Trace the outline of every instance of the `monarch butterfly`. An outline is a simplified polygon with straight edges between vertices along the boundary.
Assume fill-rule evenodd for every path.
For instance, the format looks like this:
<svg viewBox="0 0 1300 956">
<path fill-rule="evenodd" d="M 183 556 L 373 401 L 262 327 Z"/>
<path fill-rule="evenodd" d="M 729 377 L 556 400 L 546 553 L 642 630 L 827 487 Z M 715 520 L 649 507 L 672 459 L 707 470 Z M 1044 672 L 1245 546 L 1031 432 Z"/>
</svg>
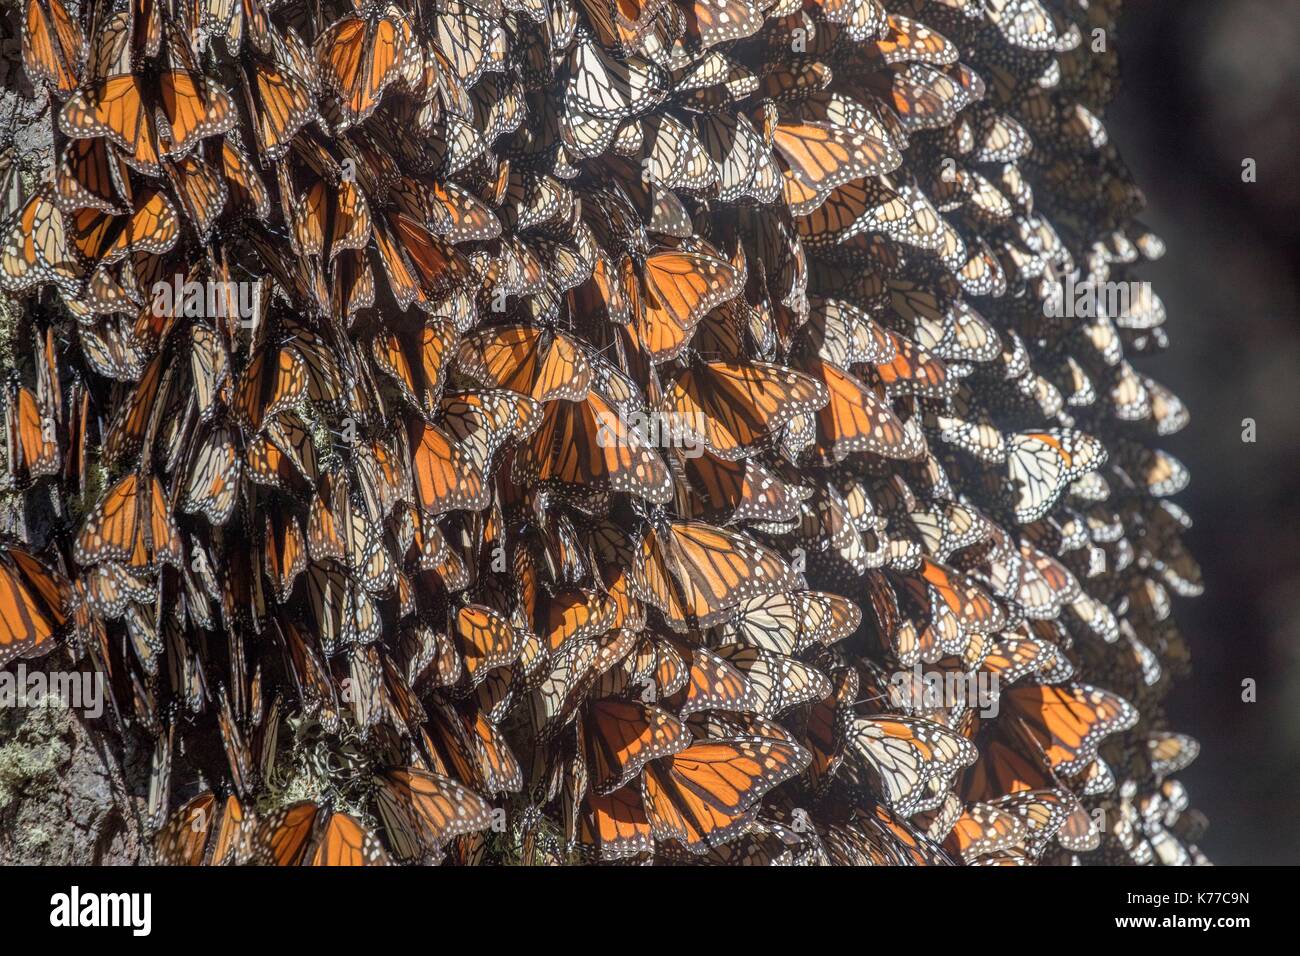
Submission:
<svg viewBox="0 0 1300 956">
<path fill-rule="evenodd" d="M 694 0 L 690 4 L 680 7 L 685 23 L 686 36 L 695 44 L 704 49 L 754 35 L 763 25 L 762 12 L 739 0 Z"/>
<path fill-rule="evenodd" d="M 426 422 L 415 425 L 412 430 L 413 453 L 412 458 L 414 488 L 418 505 L 426 514 L 435 515 L 455 510 L 479 511 L 488 506 L 490 490 L 484 472 L 490 462 L 475 462 L 438 426 Z"/>
<path fill-rule="evenodd" d="M 212 791 L 204 791 L 188 801 L 174 812 L 159 830 L 155 838 L 155 857 L 160 864 L 168 866 L 198 866 L 202 864 L 216 814 L 216 799 Z"/>
<path fill-rule="evenodd" d="M 467 605 L 460 608 L 454 616 L 451 632 L 459 650 L 461 659 L 471 687 L 476 686 L 484 680 L 492 669 L 509 665 L 517 658 L 520 650 L 514 629 L 506 619 L 496 612 L 482 605 Z"/>
<path fill-rule="evenodd" d="M 273 565 L 282 572 L 293 570 L 293 561 L 302 560 L 307 552 L 317 561 L 335 559 L 348 568 L 365 589 L 376 595 L 387 594 L 395 584 L 395 566 L 389 556 L 378 521 L 379 513 L 356 501 L 350 491 L 350 484 L 345 478 L 331 478 L 322 483 L 322 493 L 314 498 L 308 517 L 307 534 L 305 543 L 300 531 L 290 527 L 283 542 L 285 552 Z"/>
<path fill-rule="evenodd" d="M 248 213 L 260 220 L 266 220 L 270 214 L 270 199 L 265 185 L 244 151 L 237 147 L 229 137 L 222 141 L 220 149 L 220 164 L 227 185 L 231 209 Z"/>
<path fill-rule="evenodd" d="M 428 727 L 433 736 L 428 752 L 478 792 L 489 795 L 516 792 L 522 788 L 522 769 L 500 730 L 474 698 L 457 705 L 435 703 L 431 708 L 434 718 Z"/>
<path fill-rule="evenodd" d="M 440 232 L 453 242 L 488 241 L 501 235 L 501 225 L 495 214 L 469 191 L 451 182 L 432 184 L 432 202 L 429 208 L 431 218 L 438 222 Z"/>
<path fill-rule="evenodd" d="M 456 836 L 488 828 L 492 823 L 491 808 L 480 797 L 461 784 L 445 776 L 411 767 L 382 771 L 377 777 L 376 799 L 380 817 L 394 852 L 400 859 L 410 860 L 437 853 Z"/>
<path fill-rule="evenodd" d="M 987 11 L 988 18 L 1010 44 L 1021 49 L 1039 52 L 1055 50 L 1060 41 L 1050 15 L 1038 0 L 992 0 Z"/>
<path fill-rule="evenodd" d="M 602 689 L 618 692 L 630 686 L 642 686 L 648 690 L 657 690 L 660 698 L 671 697 L 679 693 L 689 682 L 690 674 L 688 665 L 675 645 L 661 635 L 645 634 L 635 640 L 633 646 L 625 653 L 617 670 L 610 673 Z M 739 694 L 746 693 L 742 674 L 735 684 Z M 621 640 L 621 632 L 619 641 L 615 642 L 616 650 L 622 651 Z"/>
<path fill-rule="evenodd" d="M 573 717 L 595 678 L 594 669 L 601 649 L 594 639 L 578 639 L 569 641 L 551 654 L 527 697 L 528 713 L 532 731 L 538 740 L 549 740 L 558 735 Z"/>
<path fill-rule="evenodd" d="M 664 250 L 649 254 L 639 269 L 628 259 L 624 259 L 619 272 L 630 303 L 631 323 L 628 327 L 635 343 L 651 360 L 660 361 L 675 356 L 687 345 L 698 324 L 710 311 L 736 296 L 740 290 L 740 276 L 730 264 L 707 253 Z"/>
<path fill-rule="evenodd" d="M 306 858 L 320 808 L 313 801 L 300 801 L 259 817 L 244 826 L 248 828 L 245 862 L 250 865 L 269 866 L 300 866 Z"/>
<path fill-rule="evenodd" d="M 780 193 L 781 174 L 760 134 L 743 114 L 718 113 L 695 118 L 696 132 L 705 152 L 717 170 L 718 198 L 721 202 L 731 203 L 747 198 L 763 203 L 773 203 Z"/>
<path fill-rule="evenodd" d="M 1023 846 L 1027 839 L 1027 827 L 1015 814 L 995 804 L 983 803 L 973 803 L 968 806 L 956 822 L 947 843 L 957 855 L 969 863 L 980 857 L 1003 853 Z"/>
<path fill-rule="evenodd" d="M 566 334 L 529 326 L 502 326 L 487 328 L 469 335 L 460 343 L 456 358 L 458 369 L 483 384 L 509 389 L 531 397 L 540 403 L 561 399 L 571 402 L 581 401 L 586 397 L 592 378 L 590 367 L 579 345 Z"/>
<path fill-rule="evenodd" d="M 732 838 L 753 820 L 755 803 L 769 790 L 800 772 L 809 760 L 808 752 L 795 743 L 758 737 L 700 741 L 673 755 L 649 762 L 642 775 L 642 791 L 645 810 L 655 841 L 675 840 L 697 855 Z"/>
<path fill-rule="evenodd" d="M 1006 623 L 1006 616 L 992 598 L 975 582 L 962 574 L 926 558 L 921 558 L 920 576 L 930 590 L 932 597 L 941 600 L 954 614 L 963 628 L 975 633 L 984 634 L 996 632 Z"/>
<path fill-rule="evenodd" d="M 424 224 L 400 211 L 391 211 L 385 216 L 374 221 L 375 248 L 389 280 L 390 288 L 399 306 L 403 311 L 413 303 L 423 311 L 436 312 L 442 299 L 459 283 L 469 279 L 469 269 L 465 257 L 451 244 L 432 234 Z"/>
<path fill-rule="evenodd" d="M 1099 741 L 1106 736 L 1133 727 L 1138 717 L 1136 709 L 1127 701 L 1115 694 L 1083 684 L 1061 685 L 1030 684 L 1013 687 L 1003 695 L 1004 714 L 1014 721 L 1020 732 L 1042 749 L 1046 760 L 1054 772 L 1068 778 L 1085 770 L 1095 757 Z"/>
<path fill-rule="evenodd" d="M 182 548 L 178 531 L 171 513 L 171 507 L 157 478 L 131 472 L 121 479 L 109 490 L 86 518 L 74 545 L 74 558 L 80 565 L 90 565 L 105 561 L 122 562 L 133 568 L 153 567 L 164 561 L 179 566 L 182 561 Z"/>
<path fill-rule="evenodd" d="M 886 18 L 887 29 L 882 37 L 867 45 L 888 64 L 911 61 L 942 65 L 954 63 L 958 58 L 957 48 L 948 40 L 922 23 L 901 15 L 889 14 Z"/>
<path fill-rule="evenodd" d="M 43 403 L 28 387 L 18 387 L 17 394 L 7 405 L 6 424 L 8 442 L 7 453 L 10 474 L 21 485 L 39 478 L 60 473 L 61 458 L 53 409 L 48 401 Z"/>
<path fill-rule="evenodd" d="M 1053 429 L 1048 431 L 1018 433 L 1007 437 L 1007 471 L 1008 489 L 1014 505 L 1017 522 L 1028 523 L 1037 520 L 1049 512 L 1070 482 L 1105 463 L 1108 454 L 1101 442 L 1088 434 L 1070 429 Z"/>
<path fill-rule="evenodd" d="M 660 69 L 651 62 L 633 54 L 616 60 L 605 52 L 590 36 L 580 38 L 569 55 L 568 64 L 569 80 L 564 92 L 565 110 L 601 119 L 627 118 L 646 112 L 663 98 L 667 83 Z"/>
<path fill-rule="evenodd" d="M 881 364 L 891 361 L 898 352 L 894 340 L 870 315 L 845 300 L 832 297 L 809 296 L 809 317 L 801 332 L 803 341 L 809 349 L 820 358 L 844 369 L 859 363 Z"/>
<path fill-rule="evenodd" d="M 683 191 L 689 193 L 704 193 L 712 191 L 719 178 L 718 169 L 691 128 L 668 114 L 652 114 L 641 121 L 641 134 L 644 139 L 641 171 L 644 182 L 665 191 Z M 618 160 L 607 160 L 617 167 L 622 167 Z"/>
<path fill-rule="evenodd" d="M 685 680 L 682 689 L 669 696 L 675 712 L 683 718 L 705 710 L 721 710 L 758 713 L 762 708 L 762 696 L 743 670 L 710 649 L 686 644 L 666 637 L 663 642 L 675 650 L 679 659 L 685 663 Z M 668 695 L 668 691 L 661 687 L 661 694 Z"/>
<path fill-rule="evenodd" d="M 786 484 L 754 458 L 731 461 L 712 455 L 701 448 L 699 456 L 685 455 L 685 473 L 691 492 L 682 510 L 693 518 L 720 512 L 727 525 L 759 521 L 775 525 L 784 525 L 795 520 L 798 515 L 803 491 L 796 486 Z M 678 490 L 685 490 L 680 482 Z"/>
<path fill-rule="evenodd" d="M 580 845 L 598 848 L 600 857 L 605 860 L 616 860 L 653 852 L 655 845 L 650 823 L 643 802 L 640 787 L 634 783 L 605 795 L 592 791 L 586 793 L 577 815 L 576 836 Z"/>
<path fill-rule="evenodd" d="M 517 482 L 538 482 L 574 494 L 610 491 L 634 494 L 655 504 L 667 503 L 672 493 L 672 477 L 658 453 L 650 444 L 650 435 L 638 425 L 648 419 L 643 411 L 624 415 L 593 389 L 580 401 L 555 400 L 545 406 L 538 429 L 516 454 L 513 475 Z"/>
<path fill-rule="evenodd" d="M 1013 815 L 1024 825 L 1023 845 L 1029 856 L 1035 858 L 1039 856 L 1061 829 L 1072 814 L 1071 808 L 1075 803 L 1066 792 L 1052 789 L 1018 791 L 991 801 L 990 805 Z"/>
<path fill-rule="evenodd" d="M 615 698 L 604 698 L 591 704 L 581 726 L 586 748 L 586 763 L 592 789 L 596 794 L 607 795 L 621 789 L 635 778 L 649 761 L 680 752 L 690 744 L 690 736 L 681 722 L 671 714 L 656 706 Z"/>
<path fill-rule="evenodd" d="M 978 753 L 970 741 L 939 724 L 917 718 L 892 717 L 852 718 L 847 734 L 852 750 L 864 760 L 878 782 L 879 791 L 885 803 L 903 817 L 937 803 L 927 790 L 927 785 L 936 780 L 946 788 L 946 782 L 976 761 Z"/>
<path fill-rule="evenodd" d="M 266 50 L 271 34 L 270 22 L 266 12 L 259 0 L 200 0 L 195 5 L 195 27 L 209 36 L 223 36 L 229 54 L 237 55 L 240 51 L 246 33 L 257 50 Z"/>
<path fill-rule="evenodd" d="M 908 513 L 908 521 L 919 534 L 925 551 L 937 561 L 944 562 L 955 552 L 977 544 L 990 536 L 989 520 L 975 508 L 951 502 L 941 502 L 927 508 L 919 506 Z"/>
<path fill-rule="evenodd" d="M 311 436 L 301 418 L 296 413 L 280 413 L 265 423 L 260 433 L 245 445 L 244 462 L 248 475 L 257 483 L 280 489 L 299 488 L 305 483 L 315 482 L 319 476 L 319 463 Z"/>
<path fill-rule="evenodd" d="M 211 864 L 218 866 L 240 863 L 247 858 L 247 841 L 250 830 L 249 824 L 251 819 L 236 796 L 232 794 L 227 797 L 220 814 L 215 837 L 210 855 Z"/>
<path fill-rule="evenodd" d="M 233 407 L 239 422 L 250 432 L 258 432 L 265 422 L 298 402 L 305 396 L 307 388 L 307 366 L 298 350 L 290 347 L 272 349 L 264 347 L 259 349 L 245 368 L 235 388 Z"/>
<path fill-rule="evenodd" d="M 367 590 L 346 567 L 330 560 L 322 563 L 312 562 L 307 566 L 307 591 L 308 607 L 314 618 L 327 654 L 346 644 L 368 644 L 378 639 L 382 632 L 383 620 L 373 598 Z"/>
<path fill-rule="evenodd" d="M 1057 651 L 1050 645 L 1038 639 L 1009 636 L 993 645 L 980 665 L 980 670 L 997 675 L 1000 685 L 1009 685 L 1032 673 L 1047 672 L 1056 661 Z"/>
<path fill-rule="evenodd" d="M 264 544 L 264 568 L 278 603 L 287 604 L 297 577 L 306 569 L 308 561 L 306 543 L 298 519 L 292 515 L 274 515 L 268 512 L 265 519 Z"/>
<path fill-rule="evenodd" d="M 907 132 L 942 128 L 951 124 L 957 112 L 970 101 L 970 96 L 958 83 L 939 69 L 920 62 L 913 62 L 887 73 L 876 76 L 872 85 L 886 94 L 888 103 Z M 885 82 L 889 83 L 887 90 L 881 89 Z"/>
<path fill-rule="evenodd" d="M 413 69 L 421 69 L 421 52 L 406 14 L 391 3 L 379 17 L 367 17 L 354 13 L 345 15 L 320 34 L 315 44 L 315 53 L 324 85 L 336 95 L 347 126 L 359 124 L 376 110 L 387 87 L 398 80 L 410 77 Z"/>
<path fill-rule="evenodd" d="M 1117 463 L 1132 480 L 1154 497 L 1161 498 L 1172 496 L 1185 489 L 1190 479 L 1189 471 L 1179 460 L 1162 449 L 1143 447 L 1134 442 L 1121 442 L 1117 455 Z M 1105 455 L 1104 451 L 1094 456 L 1097 465 L 1105 461 Z M 1083 462 L 1077 464 L 1077 469 L 1083 469 Z"/>
<path fill-rule="evenodd" d="M 58 206 L 46 194 L 46 190 L 37 189 L 8 224 L 8 229 L 0 249 L 0 288 L 9 293 L 22 292 L 34 285 L 52 283 L 68 295 L 75 294 L 84 270 L 75 251 L 71 226 Z"/>
<path fill-rule="evenodd" d="M 351 815 L 336 811 L 331 815 L 311 857 L 311 866 L 364 866 L 389 865 L 390 861 L 387 852 L 375 834 L 367 830 Z"/>
<path fill-rule="evenodd" d="M 228 94 L 211 80 L 182 68 L 162 70 L 157 79 L 156 93 L 146 91 L 139 77 L 131 73 L 110 75 L 78 91 L 64 104 L 60 113 L 60 129 L 71 138 L 106 137 L 123 151 L 126 161 L 147 176 L 161 173 L 160 157 L 181 157 L 190 151 L 199 140 L 228 131 L 236 121 L 236 112 Z M 159 111 L 160 125 L 156 128 L 152 116 L 154 108 Z"/>
<path fill-rule="evenodd" d="M 337 696 L 333 681 L 316 642 L 301 632 L 293 622 L 276 620 L 277 628 L 288 653 L 289 670 L 305 711 L 317 718 L 328 732 L 335 732 L 339 725 L 339 713 Z"/>
<path fill-rule="evenodd" d="M 736 460 L 753 450 L 756 444 L 796 416 L 822 408 L 828 399 L 827 389 L 814 379 L 777 365 L 758 362 L 736 363 L 715 361 L 692 366 L 677 377 L 665 392 L 663 407 L 687 427 L 701 432 L 699 436 L 712 453 L 723 459 Z"/>
<path fill-rule="evenodd" d="M 234 513 L 240 488 L 241 464 L 229 430 L 220 426 L 210 430 L 198 446 L 191 461 L 188 481 L 185 492 L 179 503 L 179 510 L 201 514 L 213 525 L 225 525 Z"/>
<path fill-rule="evenodd" d="M 54 647 L 71 615 L 73 597 L 71 584 L 59 572 L 47 567 L 26 551 L 15 547 L 5 547 L 0 562 L 0 584 L 3 588 L 3 606 L 0 610 L 0 667 L 17 657 L 27 657 L 43 655 Z"/>
<path fill-rule="evenodd" d="M 87 40 L 79 25 L 59 0 L 26 0 L 22 23 L 22 47 L 24 66 L 32 78 L 47 84 L 60 95 L 70 94 L 79 85 L 89 52 Z"/>
<path fill-rule="evenodd" d="M 942 398 L 949 395 L 953 387 L 945 365 L 913 340 L 889 331 L 895 350 L 895 357 L 887 363 L 874 364 L 875 373 L 884 387 L 886 395 L 913 394 L 925 397 Z"/>
<path fill-rule="evenodd" d="M 831 683 L 820 671 L 791 657 L 764 649 L 739 645 L 723 645 L 717 649 L 718 655 L 743 673 L 755 689 L 759 714 L 775 717 L 796 706 L 825 698 L 831 693 Z"/>
<path fill-rule="evenodd" d="M 530 626 L 547 650 L 555 653 L 571 641 L 594 637 L 619 625 L 620 606 L 613 600 L 606 599 L 594 591 L 586 589 L 557 589 L 552 593 L 543 588 L 538 580 L 536 567 L 526 552 L 520 552 L 515 563 L 519 599 Z"/>
<path fill-rule="evenodd" d="M 166 253 L 176 244 L 180 233 L 180 224 L 173 205 L 161 190 L 151 190 L 137 192 L 133 211 L 125 216 L 110 216 L 93 209 L 81 210 L 73 219 L 72 238 L 74 251 L 88 264 L 96 264 L 102 269 L 136 253 Z"/>
<path fill-rule="evenodd" d="M 799 587 L 800 577 L 776 553 L 738 532 L 725 530 L 697 521 L 675 521 L 650 528 L 642 538 L 633 579 L 638 595 L 659 609 L 671 627 L 677 630 L 711 627 L 725 619 L 734 606 L 756 595 Z"/>
<path fill-rule="evenodd" d="M 307 50 L 295 31 L 291 29 L 281 37 L 268 32 L 269 39 L 259 43 L 254 33 L 254 51 L 244 62 L 244 91 L 250 114 L 254 121 L 253 130 L 258 151 L 265 164 L 275 162 L 283 157 L 298 132 L 318 116 L 314 100 L 315 72 Z M 232 4 L 232 23 L 239 19 L 238 9 L 242 5 L 247 12 L 257 0 L 241 0 Z M 257 17 L 265 17 L 259 6 Z M 259 25 L 258 33 L 266 29 Z"/>
<path fill-rule="evenodd" d="M 505 69 L 506 41 L 504 28 L 479 6 L 464 0 L 440 0 L 435 11 L 435 48 L 440 60 L 440 65 L 466 89 L 470 89 L 484 72 L 499 72 Z"/>
<path fill-rule="evenodd" d="M 1193 762 L 1199 754 L 1200 746 L 1195 739 L 1185 734 L 1161 731 L 1148 735 L 1146 742 L 1148 758 L 1153 772 L 1159 778 L 1164 778 L 1180 771 Z"/>
<path fill-rule="evenodd" d="M 826 122 L 776 123 L 770 134 L 771 142 L 784 164 L 784 192 L 787 202 L 805 215 L 824 201 L 831 191 L 847 182 L 892 171 L 902 162 L 901 154 L 887 141 L 864 132 L 858 132 Z"/>
<path fill-rule="evenodd" d="M 819 359 L 810 359 L 803 366 L 808 375 L 822 384 L 829 398 L 826 404 L 817 411 L 817 436 L 815 451 L 826 462 L 835 463 L 856 452 L 868 452 L 892 459 L 916 459 L 924 453 L 925 441 L 916 425 L 900 420 L 888 403 L 848 371 Z"/>
<path fill-rule="evenodd" d="M 504 389 L 450 391 L 443 394 L 438 404 L 442 424 L 449 434 L 459 441 L 474 462 L 489 462 L 501 448 L 510 443 L 522 442 L 538 428 L 541 421 L 540 406 L 530 398 Z"/>
<path fill-rule="evenodd" d="M 84 208 L 93 208 L 114 214 L 124 214 L 131 199 L 130 181 L 125 164 L 118 151 L 104 138 L 70 140 L 63 150 L 55 177 L 52 198 L 64 213 L 70 214 Z"/>
</svg>

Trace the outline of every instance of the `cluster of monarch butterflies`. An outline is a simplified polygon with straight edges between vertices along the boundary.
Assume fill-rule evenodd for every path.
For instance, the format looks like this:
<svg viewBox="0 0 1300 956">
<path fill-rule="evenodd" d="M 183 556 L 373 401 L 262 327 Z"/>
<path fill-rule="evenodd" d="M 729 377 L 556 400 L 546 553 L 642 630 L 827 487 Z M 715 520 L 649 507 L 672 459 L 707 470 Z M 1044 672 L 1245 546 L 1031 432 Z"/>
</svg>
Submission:
<svg viewBox="0 0 1300 956">
<path fill-rule="evenodd" d="M 1048 307 L 1059 282 L 1126 283 L 1162 246 L 1132 218 L 1142 204 L 1099 119 L 1116 77 L 1110 0 L 88 0 L 20 0 L 23 66 L 48 108 L 55 162 L 19 194 L 0 233 L 0 289 L 24 302 L 3 387 L 5 501 L 27 538 L 0 548 L 0 663 L 66 660 L 104 675 L 115 731 L 151 740 L 153 768 L 140 796 L 158 862 L 188 864 L 596 862 L 914 864 L 1193 863 L 1202 822 L 1176 778 L 1198 746 L 1166 726 L 1159 703 L 1186 658 L 1170 599 L 1199 592 L 1199 569 L 1182 546 L 1184 468 L 1154 443 L 1187 421 L 1179 399 L 1129 361 L 1166 346 L 1163 306 L 1145 285 L 1122 309 Z"/>
</svg>

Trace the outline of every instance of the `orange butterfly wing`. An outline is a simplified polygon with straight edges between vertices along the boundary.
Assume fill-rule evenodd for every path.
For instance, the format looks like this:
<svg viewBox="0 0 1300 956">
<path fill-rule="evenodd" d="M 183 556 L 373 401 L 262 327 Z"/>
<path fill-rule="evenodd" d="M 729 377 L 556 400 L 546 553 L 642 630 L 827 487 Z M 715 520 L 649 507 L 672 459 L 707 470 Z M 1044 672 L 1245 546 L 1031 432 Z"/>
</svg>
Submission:
<svg viewBox="0 0 1300 956">
<path fill-rule="evenodd" d="M 9 547 L 3 553 L 7 559 L 0 562 L 0 666 L 17 657 L 26 657 L 47 652 L 69 617 L 72 592 L 70 583 L 56 572 L 46 567 L 25 551 Z"/>
<path fill-rule="evenodd" d="M 198 866 L 202 864 L 207 841 L 211 832 L 215 814 L 216 799 L 211 791 L 205 791 L 189 801 L 175 812 L 159 831 L 155 839 L 157 860 L 162 866 Z"/>
<path fill-rule="evenodd" d="M 818 430 L 818 448 L 824 458 L 837 462 L 850 453 L 868 452 L 893 459 L 914 459 L 921 456 L 925 448 L 924 439 L 918 430 L 909 430 L 884 400 L 853 375 L 829 362 L 815 361 L 810 371 L 826 385 L 830 400 L 817 412 Z"/>
<path fill-rule="evenodd" d="M 578 822 L 579 844 L 599 847 L 602 858 L 612 860 L 654 851 L 650 822 L 643 805 L 640 787 L 631 785 L 607 795 L 588 792 Z"/>
<path fill-rule="evenodd" d="M 27 0 L 22 24 L 23 56 L 26 69 L 33 77 L 43 80 L 61 94 L 68 94 L 78 87 L 88 50 L 85 36 L 77 22 L 71 17 L 60 0 Z"/>
<path fill-rule="evenodd" d="M 1113 693 L 1084 685 L 1057 685 L 1036 684 L 1012 687 L 1004 696 L 1004 705 L 1009 716 L 1019 719 L 1030 738 L 1042 748 L 1052 769 L 1063 776 L 1072 776 L 1086 769 L 1096 756 L 1096 749 L 1100 739 L 1112 733 L 1132 727 L 1138 719 L 1137 710 L 1127 701 Z"/>
<path fill-rule="evenodd" d="M 365 828 L 353 817 L 345 813 L 335 812 L 331 817 L 311 859 L 311 864 L 315 866 L 363 866 L 388 865 L 390 861 L 387 853 L 376 836 Z"/>
<path fill-rule="evenodd" d="M 606 698 L 592 704 L 584 726 L 592 788 L 599 794 L 608 794 L 623 787 L 637 775 L 648 761 L 671 755 L 685 748 L 690 742 L 690 737 L 680 720 L 660 708 L 638 702 L 616 698 Z"/>
<path fill-rule="evenodd" d="M 765 362 L 727 362 L 717 361 L 690 368 L 677 377 L 665 396 L 664 405 L 681 427 L 697 432 L 713 453 L 726 460 L 735 460 L 747 454 L 755 445 L 796 415 L 818 409 L 827 404 L 827 390 L 820 382 L 784 367 Z"/>
<path fill-rule="evenodd" d="M 634 279 L 628 283 L 634 298 L 632 327 L 636 339 L 651 358 L 661 360 L 675 355 L 689 340 L 696 326 L 713 309 L 740 293 L 739 273 L 722 259 L 695 253 L 669 251 L 650 254 L 641 272 L 639 289 Z"/>
<path fill-rule="evenodd" d="M 674 629 L 711 627 L 726 618 L 735 605 L 758 594 L 799 587 L 800 578 L 776 553 L 740 533 L 719 528 L 701 522 L 681 521 L 650 530 L 642 540 L 634 579 L 639 595 L 659 608 Z"/>
<path fill-rule="evenodd" d="M 480 511 L 488 505 L 488 489 L 483 475 L 458 445 L 454 445 L 443 429 L 428 423 L 419 425 L 418 442 L 413 452 L 414 481 L 418 504 L 428 514 L 435 515 L 454 510 Z"/>
<path fill-rule="evenodd" d="M 700 741 L 676 754 L 648 764 L 642 777 L 644 806 L 656 841 L 676 840 L 692 852 L 701 853 L 737 835 L 750 821 L 753 807 L 766 792 L 799 772 L 808 763 L 809 753 L 793 743 L 765 738 L 737 738 Z"/>
<path fill-rule="evenodd" d="M 250 851 L 249 862 L 253 865 L 300 866 L 306 857 L 319 808 L 311 801 L 301 801 L 275 811 L 268 816 L 257 821 L 249 840 Z"/>
<path fill-rule="evenodd" d="M 160 170 L 159 160 L 160 150 L 154 125 L 142 96 L 137 78 L 133 75 L 113 75 L 77 92 L 64 104 L 60 116 L 60 125 L 64 133 L 74 139 L 105 136 L 124 151 L 128 159 L 143 172 L 156 175 Z"/>
<path fill-rule="evenodd" d="M 440 850 L 449 841 L 459 835 L 485 829 L 491 824 L 491 809 L 480 797 L 461 784 L 442 775 L 411 767 L 383 772 L 379 777 L 378 803 L 380 815 L 394 850 L 400 858 L 409 859 Z"/>
</svg>

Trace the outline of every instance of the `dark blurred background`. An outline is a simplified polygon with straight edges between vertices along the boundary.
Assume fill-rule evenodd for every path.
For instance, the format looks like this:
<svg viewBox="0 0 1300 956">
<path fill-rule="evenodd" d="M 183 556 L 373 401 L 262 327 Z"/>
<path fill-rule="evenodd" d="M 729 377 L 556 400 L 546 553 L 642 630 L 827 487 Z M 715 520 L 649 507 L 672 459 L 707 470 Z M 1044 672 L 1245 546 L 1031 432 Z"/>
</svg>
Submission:
<svg viewBox="0 0 1300 956">
<path fill-rule="evenodd" d="M 1163 446 L 1191 468 L 1192 484 L 1178 499 L 1197 523 L 1188 540 L 1204 569 L 1206 593 L 1197 600 L 1177 602 L 1176 614 L 1191 643 L 1194 674 L 1177 688 L 1169 706 L 1173 725 L 1202 741 L 1201 757 L 1180 776 L 1212 823 L 1201 848 L 1217 863 L 1300 863 L 1300 536 L 1300 101 L 1300 0 L 1128 0 L 1117 37 L 1124 85 L 1109 114 L 1108 129 L 1149 199 L 1144 221 L 1169 244 L 1166 257 L 1143 271 L 1167 306 L 1172 349 L 1142 367 L 1181 396 L 1192 411 L 1191 425 Z M 1242 680 L 1257 681 L 1258 703 L 1242 703 Z M 1257 182 L 1242 183 L 1242 160 L 1256 159 Z M 1257 422 L 1257 443 L 1242 443 L 1242 420 Z"/>
</svg>

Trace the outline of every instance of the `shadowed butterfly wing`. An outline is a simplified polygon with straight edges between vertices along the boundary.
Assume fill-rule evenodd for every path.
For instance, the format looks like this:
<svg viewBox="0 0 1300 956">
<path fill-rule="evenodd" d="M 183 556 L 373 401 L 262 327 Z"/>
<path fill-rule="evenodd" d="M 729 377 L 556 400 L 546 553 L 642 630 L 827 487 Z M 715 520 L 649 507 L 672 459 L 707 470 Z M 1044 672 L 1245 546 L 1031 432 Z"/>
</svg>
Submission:
<svg viewBox="0 0 1300 956">
<path fill-rule="evenodd" d="M 399 859 L 410 860 L 437 853 L 456 836 L 488 828 L 492 821 L 491 809 L 485 801 L 465 786 L 443 775 L 409 767 L 386 771 L 378 775 L 377 801 L 379 813 L 391 846 Z"/>
<path fill-rule="evenodd" d="M 587 751 L 587 763 L 591 786 L 596 794 L 609 794 L 623 787 L 636 777 L 648 761 L 670 755 L 684 749 L 690 742 L 690 735 L 678 719 L 660 708 L 635 701 L 606 698 L 592 704 L 583 725 Z"/>
<path fill-rule="evenodd" d="M 1098 744 L 1103 737 L 1133 727 L 1138 718 L 1137 710 L 1126 700 L 1110 692 L 1084 685 L 1056 685 L 1034 684 L 1011 688 L 1003 696 L 1003 714 L 1020 722 L 1028 736 L 1043 750 L 1053 770 L 1067 778 L 1085 770 L 1095 757 Z"/>
</svg>

